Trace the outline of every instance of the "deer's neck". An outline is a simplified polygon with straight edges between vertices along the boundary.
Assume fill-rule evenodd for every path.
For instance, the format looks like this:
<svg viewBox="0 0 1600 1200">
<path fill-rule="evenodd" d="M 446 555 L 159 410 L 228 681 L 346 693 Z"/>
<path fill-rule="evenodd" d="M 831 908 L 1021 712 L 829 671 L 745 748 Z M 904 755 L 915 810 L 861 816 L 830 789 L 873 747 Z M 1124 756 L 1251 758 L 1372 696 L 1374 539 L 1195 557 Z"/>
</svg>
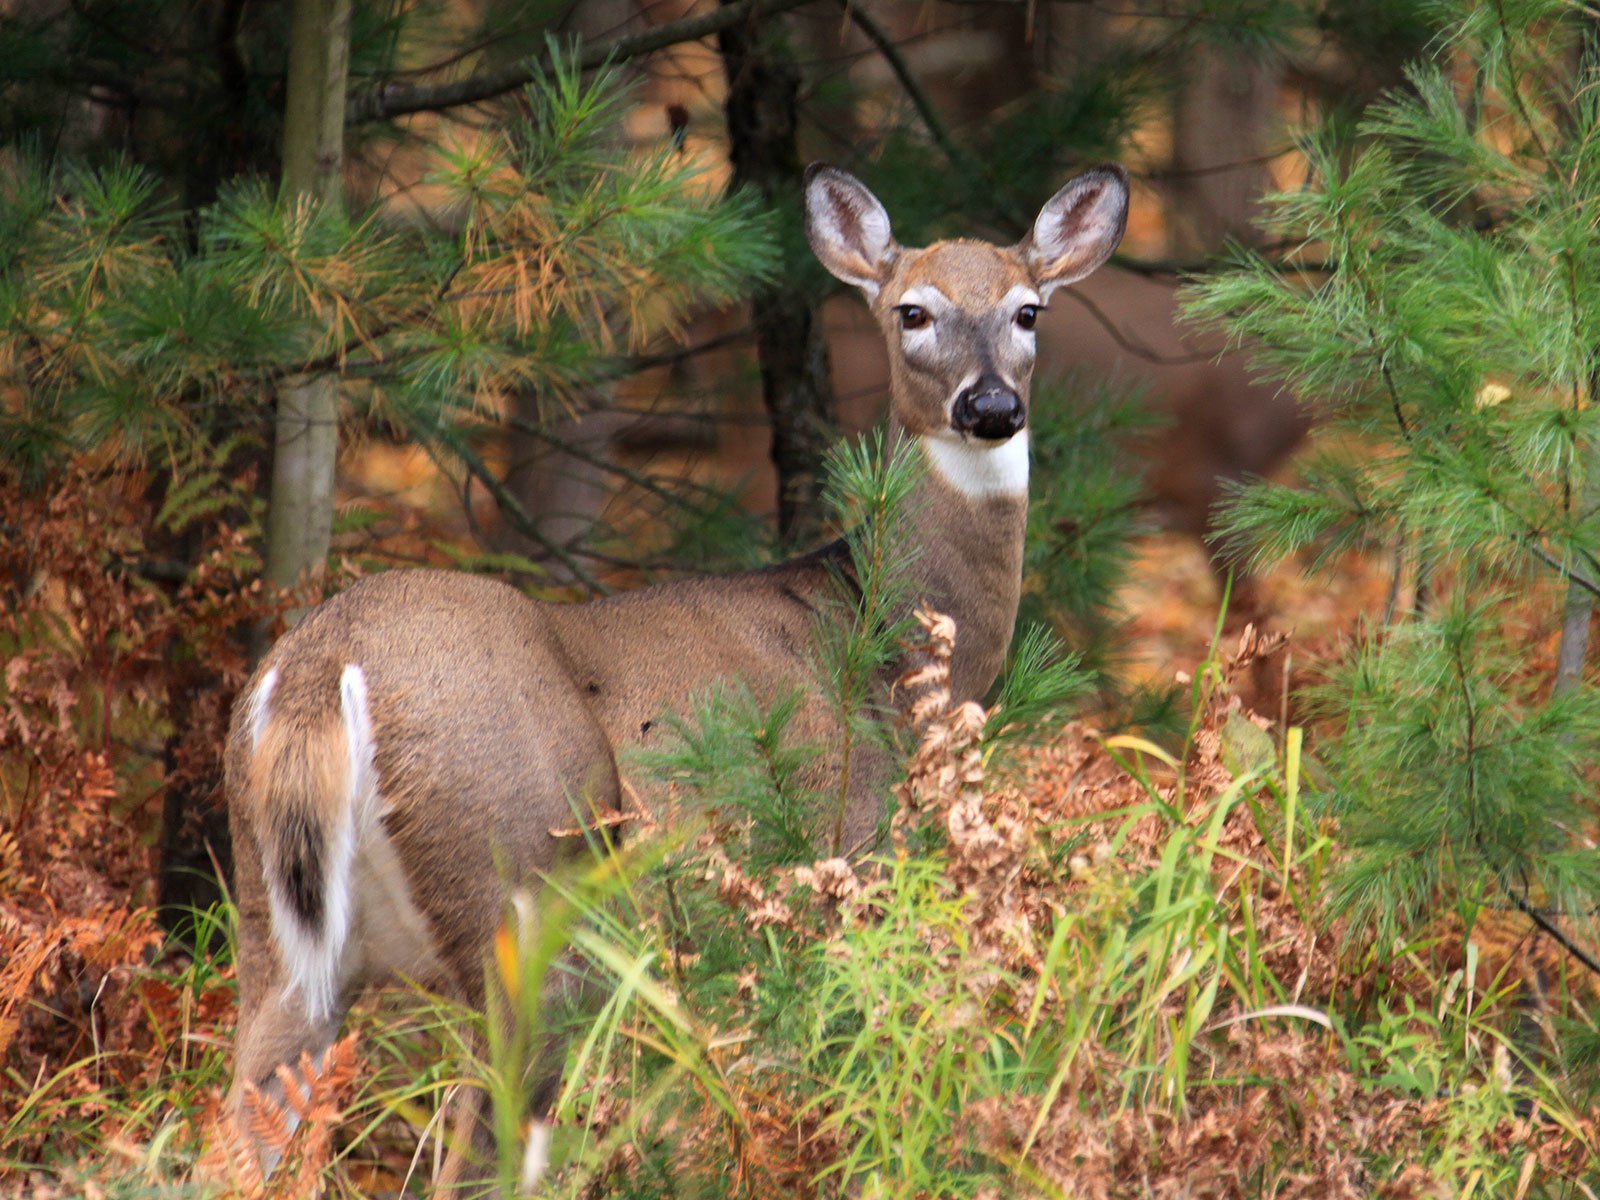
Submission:
<svg viewBox="0 0 1600 1200">
<path fill-rule="evenodd" d="M 926 468 L 908 507 L 912 541 L 921 551 L 912 570 L 921 599 L 956 620 L 957 630 L 951 682 L 954 701 L 981 700 L 1001 669 L 1011 639 L 1020 597 L 1024 539 L 1027 515 L 1029 449 L 1026 430 L 999 447 L 988 447 L 951 434 L 917 437 Z"/>
</svg>

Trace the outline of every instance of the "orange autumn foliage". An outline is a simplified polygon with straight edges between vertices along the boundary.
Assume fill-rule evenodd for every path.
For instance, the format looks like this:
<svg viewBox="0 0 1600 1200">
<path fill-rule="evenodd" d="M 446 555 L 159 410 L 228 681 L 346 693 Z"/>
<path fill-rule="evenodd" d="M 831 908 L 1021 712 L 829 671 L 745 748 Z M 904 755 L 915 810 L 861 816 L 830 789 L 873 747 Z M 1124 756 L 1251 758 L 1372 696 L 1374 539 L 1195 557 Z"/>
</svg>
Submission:
<svg viewBox="0 0 1600 1200">
<path fill-rule="evenodd" d="M 0 474 L 0 513 L 9 529 L 0 543 L 0 829 L 0 1063 L 17 1078 L 39 1082 L 92 1055 L 96 1069 L 64 1072 L 55 1085 L 58 1100 L 96 1105 L 148 1084 L 166 1067 L 165 1051 L 194 1020 L 223 1022 L 228 992 L 223 979 L 195 1005 L 141 972 L 163 941 L 153 908 L 161 802 L 170 787 L 204 795 L 218 775 L 218 749 L 232 695 L 247 667 L 242 632 L 279 610 L 254 580 L 257 565 L 245 531 L 216 520 L 181 534 L 156 522 L 159 498 L 149 477 L 137 474 L 97 475 L 78 467 L 38 491 Z M 25 1159 L 43 1153 L 55 1126 L 41 1121 L 7 1154 Z M 203 541 L 189 568 L 171 570 L 164 553 L 181 536 Z"/>
</svg>

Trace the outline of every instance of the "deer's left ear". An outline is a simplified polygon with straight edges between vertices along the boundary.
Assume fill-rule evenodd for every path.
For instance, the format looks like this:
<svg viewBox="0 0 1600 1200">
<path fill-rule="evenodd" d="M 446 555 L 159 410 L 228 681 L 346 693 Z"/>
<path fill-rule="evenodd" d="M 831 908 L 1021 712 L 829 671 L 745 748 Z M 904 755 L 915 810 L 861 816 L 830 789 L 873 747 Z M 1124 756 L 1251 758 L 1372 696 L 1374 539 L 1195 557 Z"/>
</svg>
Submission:
<svg viewBox="0 0 1600 1200">
<path fill-rule="evenodd" d="M 1129 194 L 1127 173 L 1120 165 L 1108 164 L 1087 170 L 1066 184 L 1042 209 L 1029 235 L 1016 248 L 1033 269 L 1036 283 L 1046 298 L 1053 289 L 1086 277 L 1105 262 L 1120 243 L 1126 226 Z"/>
</svg>

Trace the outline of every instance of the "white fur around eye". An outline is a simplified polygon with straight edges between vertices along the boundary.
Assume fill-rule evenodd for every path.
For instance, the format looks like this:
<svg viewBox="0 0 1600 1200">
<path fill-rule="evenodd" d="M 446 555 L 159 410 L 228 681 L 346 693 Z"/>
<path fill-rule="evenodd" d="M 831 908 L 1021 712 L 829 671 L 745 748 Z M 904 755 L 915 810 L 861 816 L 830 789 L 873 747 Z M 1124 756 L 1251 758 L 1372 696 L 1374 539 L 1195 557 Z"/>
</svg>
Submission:
<svg viewBox="0 0 1600 1200">
<path fill-rule="evenodd" d="M 910 288 L 904 292 L 896 303 L 895 307 L 915 306 L 925 309 L 932 317 L 950 305 L 949 299 L 941 289 L 932 285 L 918 285 Z"/>
<path fill-rule="evenodd" d="M 894 306 L 896 322 L 902 346 L 913 351 L 931 346 L 937 339 L 937 330 L 940 315 L 949 309 L 950 301 L 940 289 L 932 285 L 921 285 L 910 288 L 902 294 Z M 926 315 L 926 322 L 920 328 L 908 328 L 898 324 L 900 310 L 908 307 L 921 308 Z"/>
<path fill-rule="evenodd" d="M 1034 288 L 1023 284 L 1017 284 L 1012 287 L 1001 301 L 1001 307 L 1013 313 L 1024 306 L 1042 307 L 1043 303 L 1041 296 Z"/>
<path fill-rule="evenodd" d="M 1043 299 L 1035 289 L 1027 285 L 1019 284 L 1013 286 L 1001 301 L 1001 309 L 1007 316 L 1008 325 L 1017 342 L 1031 358 L 1035 352 L 1037 329 L 1025 329 L 1017 322 L 1017 315 L 1023 307 L 1043 308 Z"/>
</svg>

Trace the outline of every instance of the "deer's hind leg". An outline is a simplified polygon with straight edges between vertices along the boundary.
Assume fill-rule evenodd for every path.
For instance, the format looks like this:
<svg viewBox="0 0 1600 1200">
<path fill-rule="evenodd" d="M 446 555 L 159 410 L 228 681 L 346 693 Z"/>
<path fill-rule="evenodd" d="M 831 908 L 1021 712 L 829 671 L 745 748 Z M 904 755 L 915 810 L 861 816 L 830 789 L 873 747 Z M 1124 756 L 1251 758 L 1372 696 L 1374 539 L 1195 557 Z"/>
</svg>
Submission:
<svg viewBox="0 0 1600 1200">
<path fill-rule="evenodd" d="M 570 948 L 547 965 L 535 995 L 511 996 L 502 975 L 503 963 L 494 950 L 503 929 L 508 943 L 534 953 L 544 912 L 543 879 L 585 864 L 585 839 L 552 837 L 550 830 L 582 824 L 617 811 L 621 803 L 621 786 L 610 749 L 597 725 L 571 717 L 560 744 L 569 749 L 564 760 L 552 753 L 544 776 L 529 771 L 515 784 L 542 801 L 526 804 L 522 840 L 513 853 L 506 833 L 484 845 L 472 872 L 459 872 L 454 880 L 472 902 L 454 905 L 451 916 L 460 923 L 439 939 L 440 955 L 470 1005 L 499 1023 L 500 1045 L 517 1045 L 512 1026 L 520 1020 L 533 1033 L 526 1060 L 490 1063 L 491 1068 L 525 1081 L 525 1091 L 511 1100 L 518 1107 L 517 1143 L 503 1146 L 497 1137 L 493 1098 L 485 1086 L 464 1087 L 452 1102 L 449 1149 L 440 1181 L 440 1194 L 471 1194 L 496 1178 L 503 1157 L 509 1155 L 520 1189 L 532 1189 L 548 1166 L 551 1129 L 567 1047 L 566 1035 L 553 1028 L 552 1013 L 577 1009 L 587 1012 L 599 1008 L 595 986 Z M 483 803 L 485 812 L 509 812 L 512 797 L 505 794 Z M 487 1052 L 486 1038 L 478 1038 L 477 1052 Z"/>
<path fill-rule="evenodd" d="M 445 1117 L 447 1128 L 447 1153 L 437 1181 L 437 1195 L 446 1196 L 489 1194 L 497 1184 L 502 1155 L 511 1154 L 518 1195 L 533 1191 L 550 1165 L 550 1149 L 556 1105 L 560 1092 L 562 1063 L 568 1046 L 565 1036 L 543 1030 L 526 1074 L 531 1086 L 521 1106 L 517 1142 L 503 1147 L 497 1134 L 493 1097 L 485 1086 L 462 1086 L 450 1100 Z M 511 1025 L 517 1018 L 510 1005 L 502 1005 L 486 1019 L 500 1021 L 501 1045 L 512 1044 Z M 474 1037 L 474 1053 L 480 1057 L 488 1051 L 486 1037 Z M 545 988 L 545 1007 L 563 985 L 557 980 Z"/>
<path fill-rule="evenodd" d="M 262 1140 L 262 1122 L 252 1120 L 250 1093 L 253 1088 L 270 1108 L 283 1111 L 286 1132 L 292 1132 L 299 1118 L 286 1101 L 280 1066 L 302 1077 L 306 1055 L 315 1071 L 334 1041 L 348 1011 L 355 989 L 348 984 L 338 989 L 329 1012 L 313 1017 L 299 992 L 291 989 L 272 935 L 264 881 L 250 833 L 237 819 L 233 825 L 236 862 L 235 895 L 239 913 L 236 959 L 240 996 L 235 1042 L 235 1068 L 226 1106 L 238 1133 L 245 1135 L 254 1147 L 263 1174 L 271 1172 L 283 1150 Z"/>
<path fill-rule="evenodd" d="M 279 1069 L 285 1067 L 305 1081 L 305 1057 L 309 1054 L 312 1072 L 320 1071 L 324 1054 L 334 1042 L 354 1000 L 369 985 L 402 978 L 425 984 L 446 983 L 427 922 L 412 900 L 394 846 L 380 826 L 368 832 L 354 854 L 351 933 L 344 946 L 330 1009 L 320 1014 L 311 1011 L 300 991 L 292 986 L 273 932 L 264 878 L 246 820 L 237 817 L 234 825 L 239 926 L 236 955 L 240 994 L 233 1083 L 228 1107 L 240 1132 L 251 1131 L 247 1083 L 276 1108 L 286 1099 Z M 250 1132 L 265 1173 L 275 1164 L 276 1155 Z M 285 1113 L 290 1130 L 298 1119 L 290 1108 Z"/>
</svg>

